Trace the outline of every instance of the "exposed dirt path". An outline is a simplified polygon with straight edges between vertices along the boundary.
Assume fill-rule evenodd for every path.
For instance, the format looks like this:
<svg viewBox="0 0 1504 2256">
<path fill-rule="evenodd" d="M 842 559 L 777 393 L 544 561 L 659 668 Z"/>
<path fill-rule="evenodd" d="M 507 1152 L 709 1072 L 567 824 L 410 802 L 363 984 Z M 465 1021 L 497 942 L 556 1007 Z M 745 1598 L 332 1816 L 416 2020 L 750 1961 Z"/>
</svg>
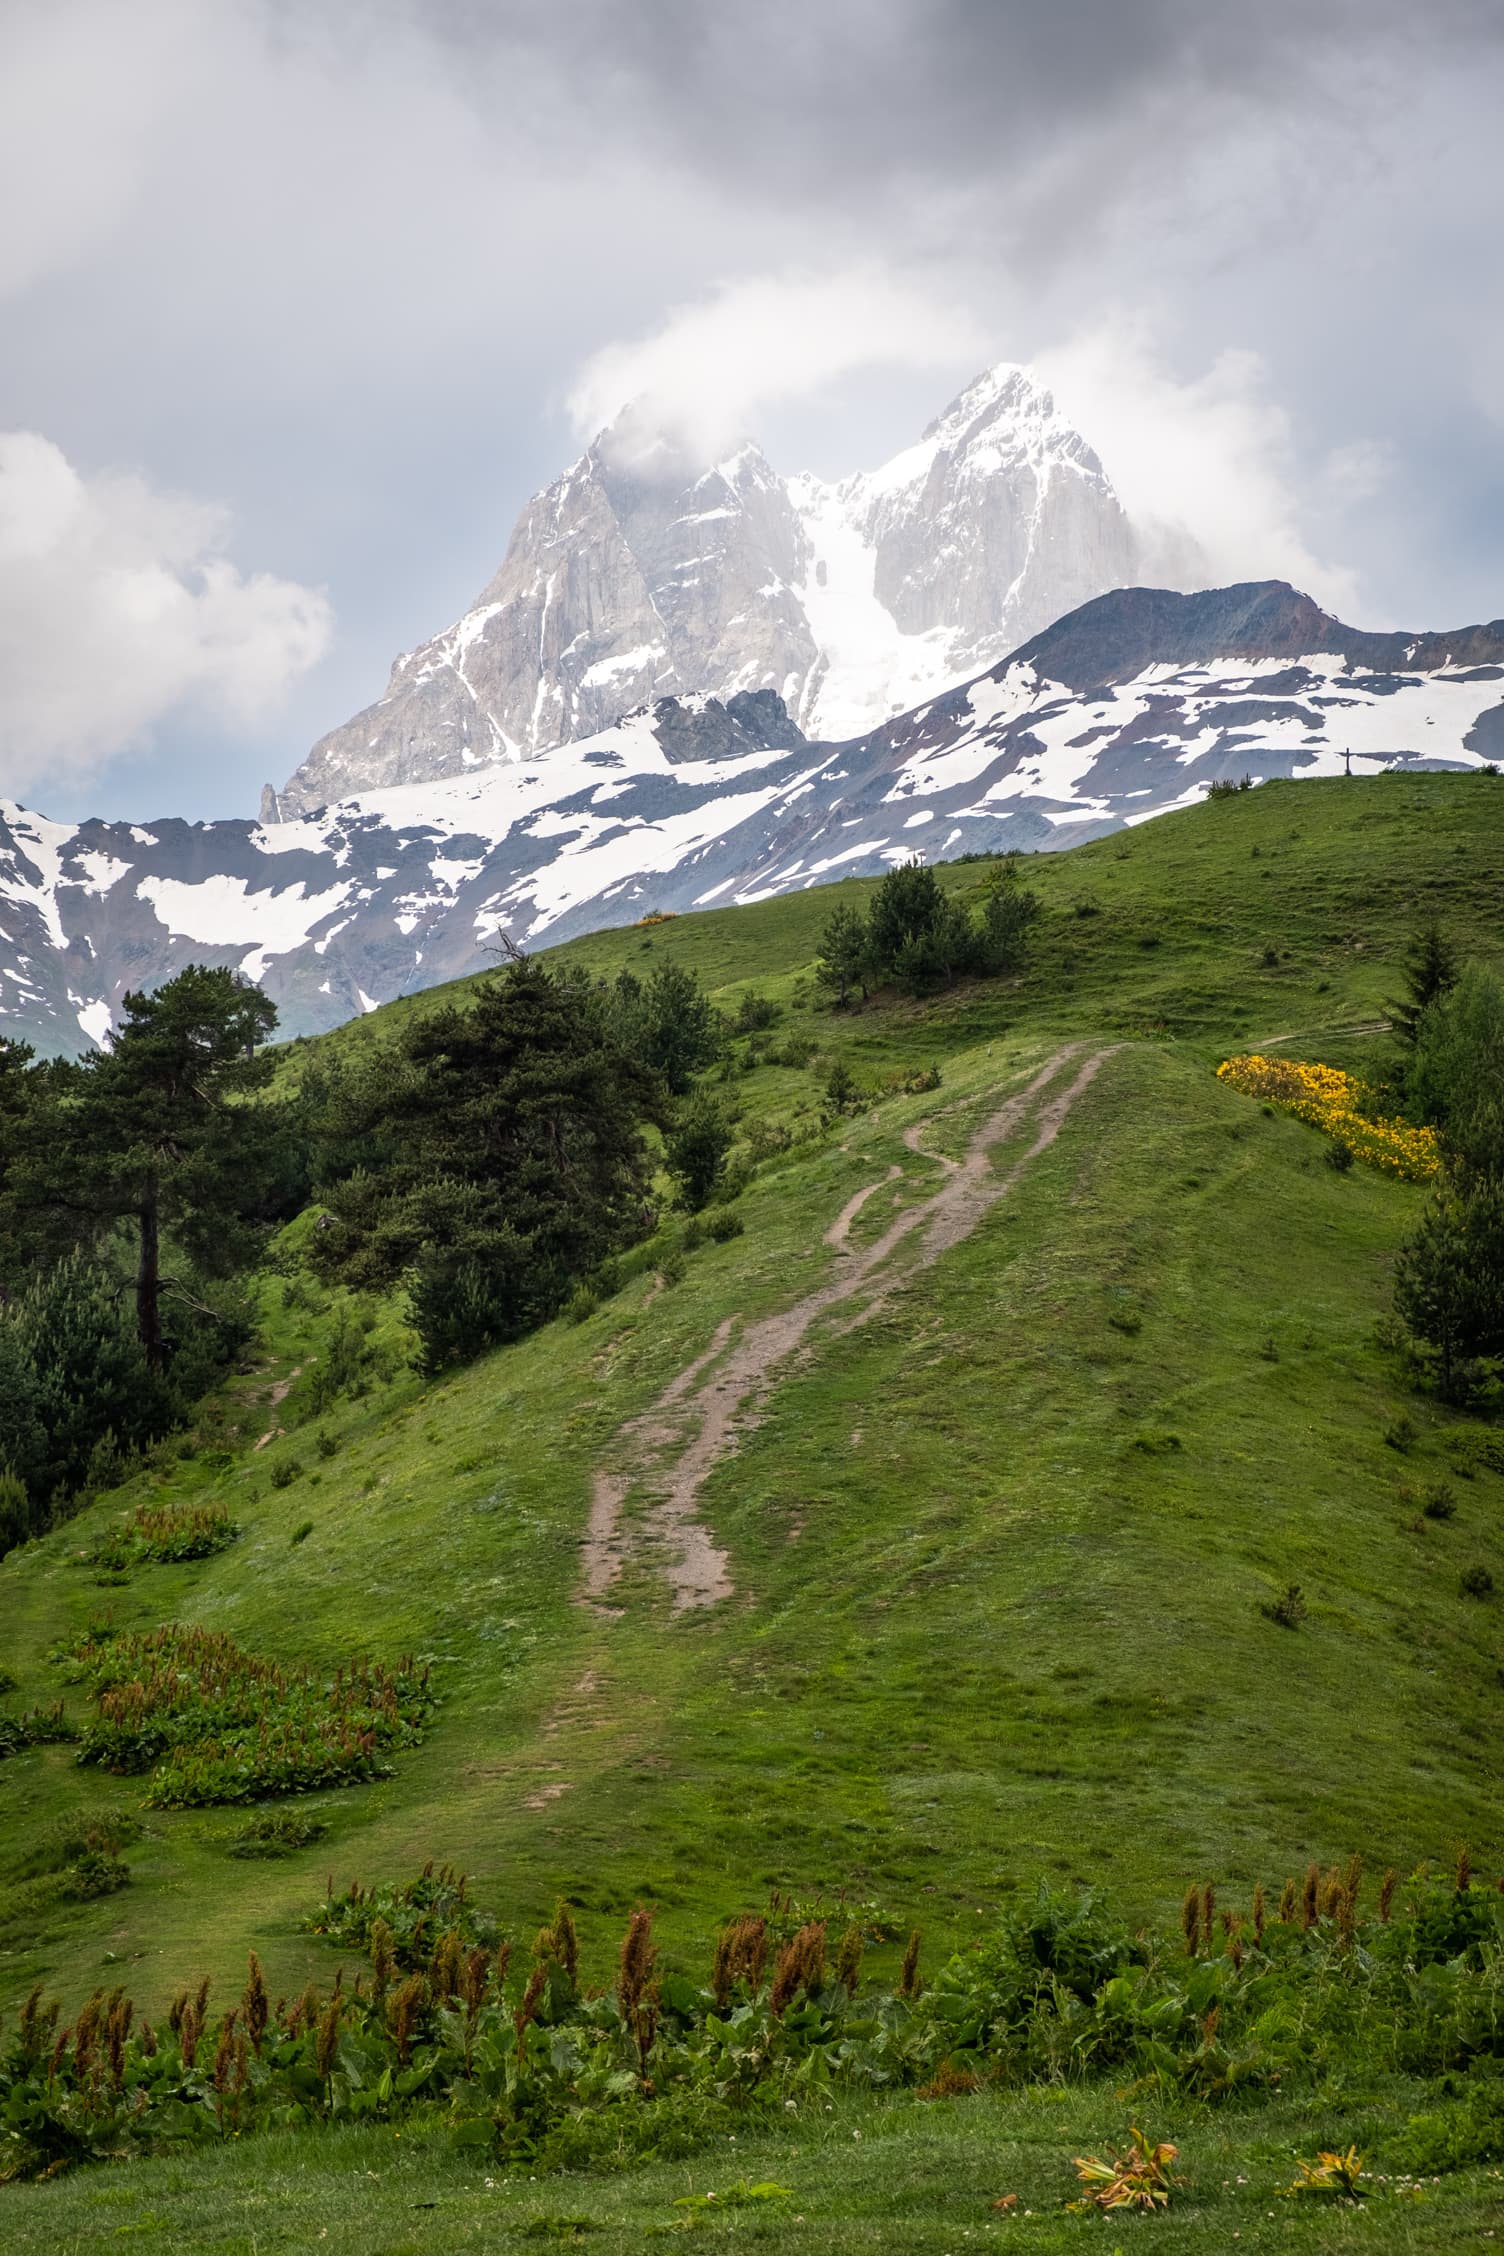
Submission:
<svg viewBox="0 0 1504 2256">
<path fill-rule="evenodd" d="M 824 1240 L 847 1256 L 836 1276 L 787 1308 L 736 1331 L 736 1318 L 723 1322 L 709 1346 L 680 1373 L 647 1412 L 620 1429 L 611 1464 L 596 1473 L 584 1552 L 582 1601 L 602 1615 L 614 1611 L 602 1603 L 628 1557 L 642 1550 L 658 1555 L 678 1612 L 708 1606 L 734 1594 L 727 1558 L 695 1515 L 704 1480 L 732 1442 L 734 1426 L 768 1395 L 776 1372 L 800 1350 L 818 1319 L 848 1303 L 860 1304 L 847 1330 L 874 1314 L 894 1287 L 961 1242 L 1017 1181 L 1028 1164 L 1053 1143 L 1073 1106 L 1117 1045 L 1088 1056 L 1068 1084 L 1041 1103 L 1083 1046 L 1064 1045 L 1022 1090 L 1011 1096 L 977 1128 L 961 1161 L 923 1150 L 918 1138 L 937 1115 L 905 1132 L 907 1147 L 944 1167 L 945 1177 L 935 1193 L 896 1213 L 876 1242 L 857 1252 L 848 1245 L 851 1223 L 868 1198 L 900 1172 L 897 1168 L 850 1199 Z M 1019 1135 L 1032 1121 L 1036 1134 L 1026 1151 L 1001 1175 L 992 1168 L 992 1148 Z M 629 1530 L 623 1520 L 632 1490 L 642 1490 L 649 1507 Z M 894 1266 L 893 1254 L 913 1234 L 920 1233 L 915 1260 Z"/>
<path fill-rule="evenodd" d="M 837 1250 L 847 1250 L 851 1226 L 868 1200 L 884 1186 L 882 1181 L 875 1181 L 855 1193 L 847 1202 L 824 1235 L 823 1243 Z M 902 1168 L 895 1162 L 889 1167 L 886 1182 L 891 1183 L 901 1178 Z"/>
<path fill-rule="evenodd" d="M 275 1383 L 268 1392 L 266 1400 L 273 1412 L 286 1398 L 305 1366 L 300 1364 L 281 1380 Z M 284 1433 L 282 1426 L 273 1424 L 254 1444 L 253 1453 L 258 1452 Z"/>
</svg>

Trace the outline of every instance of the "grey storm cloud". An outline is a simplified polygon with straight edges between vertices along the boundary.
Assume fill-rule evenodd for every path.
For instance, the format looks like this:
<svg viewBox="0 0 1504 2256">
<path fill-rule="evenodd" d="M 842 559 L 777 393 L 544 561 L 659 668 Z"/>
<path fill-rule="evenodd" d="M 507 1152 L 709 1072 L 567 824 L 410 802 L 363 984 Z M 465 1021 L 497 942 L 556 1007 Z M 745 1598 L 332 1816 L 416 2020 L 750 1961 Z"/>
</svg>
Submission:
<svg viewBox="0 0 1504 2256">
<path fill-rule="evenodd" d="M 10 0 L 0 14 L 0 432 L 31 436 L 0 459 L 0 573 L 50 535 L 37 512 L 69 493 L 74 516 L 28 584 L 24 699 L 0 678 L 0 790 L 42 776 L 57 810 L 234 812 L 381 686 L 390 657 L 452 618 L 492 573 L 519 504 L 563 465 L 588 419 L 646 371 L 754 423 L 780 464 L 841 472 L 903 444 L 986 357 L 1038 359 L 1142 515 L 1185 516 L 1217 571 L 1288 567 L 1379 624 L 1434 624 L 1504 609 L 1504 311 L 1493 283 L 1504 198 L 1495 150 L 1504 20 L 1497 0 L 933 0 Z M 126 699 L 76 629 L 110 596 L 117 550 L 156 597 L 160 644 L 136 650 Z"/>
<path fill-rule="evenodd" d="M 652 0 L 626 9 L 613 0 L 498 8 L 466 0 L 424 0 L 422 20 L 467 66 L 488 54 L 510 68 L 527 59 L 564 74 L 581 109 L 647 147 L 712 169 L 719 178 L 752 176 L 770 197 L 902 198 L 917 177 L 941 186 L 1004 177 L 1042 146 L 1144 110 L 1173 110 L 1176 135 L 1141 156 L 1159 165 L 1224 122 L 1225 108 L 1332 116 L 1345 80 L 1363 104 L 1402 99 L 1414 73 L 1504 42 L 1504 12 L 1487 0 L 1273 0 L 941 0 L 771 0 L 756 9 L 699 0 Z"/>
</svg>

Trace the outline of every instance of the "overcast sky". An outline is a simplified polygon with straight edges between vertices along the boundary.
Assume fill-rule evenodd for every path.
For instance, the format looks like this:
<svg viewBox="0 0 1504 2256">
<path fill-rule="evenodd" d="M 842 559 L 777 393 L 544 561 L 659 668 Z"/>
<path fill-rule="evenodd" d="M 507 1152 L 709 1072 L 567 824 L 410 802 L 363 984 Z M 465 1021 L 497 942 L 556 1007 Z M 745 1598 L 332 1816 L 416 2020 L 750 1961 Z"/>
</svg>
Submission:
<svg viewBox="0 0 1504 2256">
<path fill-rule="evenodd" d="M 895 452 L 987 361 L 1034 362 L 1095 445 L 1134 515 L 1193 532 L 1221 579 L 1284 575 L 1364 624 L 1438 626 L 1504 614 L 1503 0 L 695 0 L 0 0 L 0 789 L 58 816 L 246 813 L 327 729 L 381 692 L 392 657 L 452 620 L 495 570 L 519 506 L 627 395 L 650 387 L 703 428 L 757 434 L 778 466 L 838 474 Z"/>
</svg>

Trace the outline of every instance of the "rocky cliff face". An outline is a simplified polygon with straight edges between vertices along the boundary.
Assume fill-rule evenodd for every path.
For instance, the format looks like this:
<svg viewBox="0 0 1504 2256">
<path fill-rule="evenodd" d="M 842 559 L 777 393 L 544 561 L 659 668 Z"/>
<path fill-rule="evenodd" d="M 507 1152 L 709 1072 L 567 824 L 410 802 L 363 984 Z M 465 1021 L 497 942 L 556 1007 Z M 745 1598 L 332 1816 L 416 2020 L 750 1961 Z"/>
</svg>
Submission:
<svg viewBox="0 0 1504 2256">
<path fill-rule="evenodd" d="M 914 445 L 877 471 L 831 485 L 810 477 L 783 480 L 751 444 L 713 466 L 698 465 L 628 412 L 522 514 L 499 572 L 460 622 L 396 663 L 384 698 L 320 741 L 282 792 L 263 796 L 262 819 L 279 820 L 367 789 L 454 776 L 500 760 L 527 759 L 596 732 L 654 695 L 773 689 L 805 732 L 833 740 L 857 736 L 950 681 L 991 662 L 1064 611 L 1133 575 L 1134 537 L 1099 462 L 1026 371 L 1004 365 L 979 378 Z"/>
<path fill-rule="evenodd" d="M 64 1051 L 102 1040 L 125 989 L 155 985 L 193 960 L 232 965 L 261 982 L 280 1006 L 283 1033 L 309 1032 L 494 961 L 500 935 L 531 946 L 664 910 L 719 906 L 886 868 L 911 856 L 1058 848 L 1191 802 L 1218 779 L 1370 774 L 1391 763 L 1475 767 L 1504 760 L 1504 622 L 1437 635 L 1372 635 L 1349 629 L 1279 582 L 1183 595 L 1148 589 L 1115 590 L 1067 616 L 993 668 L 847 743 L 809 741 L 773 690 L 653 700 L 605 730 L 530 761 L 493 763 L 447 779 L 382 788 L 282 824 L 56 824 L 0 801 L 0 1034 Z"/>
</svg>

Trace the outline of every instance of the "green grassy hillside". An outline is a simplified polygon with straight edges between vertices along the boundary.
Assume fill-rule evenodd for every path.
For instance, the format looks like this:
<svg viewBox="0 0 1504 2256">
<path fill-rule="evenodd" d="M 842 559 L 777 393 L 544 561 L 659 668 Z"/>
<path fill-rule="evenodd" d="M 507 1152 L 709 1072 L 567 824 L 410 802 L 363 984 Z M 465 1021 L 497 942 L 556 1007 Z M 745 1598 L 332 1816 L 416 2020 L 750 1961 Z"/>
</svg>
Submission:
<svg viewBox="0 0 1504 2256">
<path fill-rule="evenodd" d="M 1321 1137 L 1218 1084 L 1211 1067 L 1232 1049 L 1265 1046 L 1346 1065 L 1382 1057 L 1376 1030 L 1410 929 L 1439 913 L 1464 949 L 1498 956 L 1504 782 L 1444 775 L 1262 787 L 1027 866 L 1048 913 L 1027 975 L 840 1016 L 818 1006 L 810 976 L 818 929 L 843 887 L 591 938 L 561 952 L 598 970 L 683 960 L 729 1005 L 754 986 L 783 1006 L 767 1061 L 727 1085 L 746 1118 L 791 1130 L 738 1200 L 745 1235 L 673 1258 L 677 1221 L 616 1298 L 429 1388 L 404 1371 L 309 1416 L 310 1376 L 330 1343 L 331 1302 L 294 1278 L 297 1229 L 265 1286 L 259 1363 L 206 1409 L 193 1454 L 167 1448 L 124 1490 L 0 1563 L 1 1656 L 27 1706 L 62 1689 L 48 1653 L 105 1610 L 123 1626 L 192 1621 L 293 1666 L 419 1653 L 443 1698 L 427 1736 L 381 1783 L 308 1797 L 328 1836 L 274 1863 L 231 1858 L 243 1811 L 147 1811 L 123 1892 L 68 1906 L 23 1881 L 26 1845 L 65 1812 L 140 1802 L 140 1782 L 79 1768 L 65 1744 L 0 1762 L 0 2003 L 42 1976 L 70 1998 L 121 1979 L 150 2006 L 199 1972 L 237 1981 L 249 1945 L 288 1991 L 334 1960 L 298 1923 L 330 1873 L 374 1879 L 451 1858 L 525 1935 L 562 1890 L 599 1951 L 636 1900 L 656 1902 L 669 1955 L 699 1956 L 717 1921 L 780 1888 L 871 1903 L 942 1938 L 964 1934 L 1041 1874 L 1105 1881 L 1130 1916 L 1165 1910 L 1194 1876 L 1241 1885 L 1362 1849 L 1371 1867 L 1448 1855 L 1465 1838 L 1485 1868 L 1504 1858 L 1495 1756 L 1504 1710 L 1497 1607 L 1460 1594 L 1461 1568 L 1481 1562 L 1504 1588 L 1504 1480 L 1480 1472 L 1447 1522 L 1421 1518 L 1414 1491 L 1446 1473 L 1451 1415 L 1410 1399 L 1382 1335 L 1393 1255 L 1423 1196 L 1414 1186 L 1325 1165 Z M 110 1576 L 90 1555 L 141 1497 L 223 1499 L 243 1530 L 217 1557 Z M 655 1500 L 697 1438 L 683 1392 L 648 1434 L 634 1425 L 714 1343 L 752 1371 L 728 1439 L 675 1521 Z M 882 1097 L 821 1134 L 820 1085 L 837 1055 L 865 1082 L 938 1064 L 939 1089 Z M 615 1579 L 586 1604 L 593 1483 L 624 1481 Z M 721 1553 L 730 1590 L 713 1604 L 675 1608 L 673 1562 L 694 1559 Z M 756 1328 L 865 1273 L 861 1290 L 807 1310 L 762 1369 Z M 378 1041 L 421 997 L 328 1037 L 331 1047 Z M 1310 1611 L 1293 1632 L 1258 1611 L 1295 1581 Z M 1043 1108 L 1101 1061 L 1037 1154 Z M 1011 1124 L 985 1128 L 1046 1067 L 1056 1077 Z M 887 1256 L 872 1254 L 885 1230 L 939 1198 Z M 928 1259 L 927 1233 L 950 1215 L 954 1241 Z M 1407 1411 L 1418 1431 L 1404 1451 L 1385 1439 Z M 860 1191 L 844 1249 L 826 1236 Z M 290 1048 L 293 1076 L 320 1045 Z"/>
</svg>

